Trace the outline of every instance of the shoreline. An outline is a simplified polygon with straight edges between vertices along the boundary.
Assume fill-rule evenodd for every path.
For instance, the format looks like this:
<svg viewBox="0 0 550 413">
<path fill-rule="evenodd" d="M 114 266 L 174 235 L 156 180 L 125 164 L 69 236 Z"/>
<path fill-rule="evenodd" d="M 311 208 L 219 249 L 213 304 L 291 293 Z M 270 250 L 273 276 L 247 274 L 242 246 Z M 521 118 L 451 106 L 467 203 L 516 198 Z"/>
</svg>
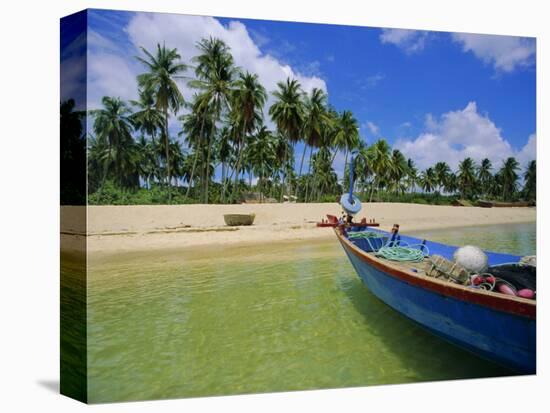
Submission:
<svg viewBox="0 0 550 413">
<path fill-rule="evenodd" d="M 333 238 L 333 228 L 317 228 L 315 223 L 330 214 L 339 216 L 341 212 L 340 204 L 334 203 L 299 204 L 184 205 L 166 206 L 87 206 L 87 227 L 81 222 L 83 207 L 62 207 L 61 245 L 63 250 L 81 249 L 85 238 L 88 252 L 105 254 L 157 250 L 170 250 L 195 247 L 223 245 L 240 245 L 299 240 L 320 240 Z M 372 203 L 364 205 L 357 218 L 377 219 L 381 229 L 388 230 L 397 222 L 403 233 L 416 231 L 442 229 L 467 226 L 509 224 L 536 222 L 536 208 L 490 208 L 443 206 L 394 203 Z M 223 220 L 223 213 L 256 213 L 254 225 L 246 227 L 226 227 Z"/>
</svg>

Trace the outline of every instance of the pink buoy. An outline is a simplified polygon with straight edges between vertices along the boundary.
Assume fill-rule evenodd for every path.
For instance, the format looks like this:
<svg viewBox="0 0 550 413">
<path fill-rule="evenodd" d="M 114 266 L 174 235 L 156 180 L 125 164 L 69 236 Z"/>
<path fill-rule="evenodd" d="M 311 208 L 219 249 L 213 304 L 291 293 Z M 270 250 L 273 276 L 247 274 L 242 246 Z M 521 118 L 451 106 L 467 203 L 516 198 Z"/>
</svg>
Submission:
<svg viewBox="0 0 550 413">
<path fill-rule="evenodd" d="M 502 283 L 498 283 L 497 287 L 497 291 L 503 294 L 509 295 L 516 296 L 516 292 L 509 286 L 506 284 Z"/>
<path fill-rule="evenodd" d="M 533 290 L 529 289 L 522 289 L 518 291 L 517 295 L 520 297 L 530 299 L 534 299 L 535 295 L 535 293 Z"/>
</svg>

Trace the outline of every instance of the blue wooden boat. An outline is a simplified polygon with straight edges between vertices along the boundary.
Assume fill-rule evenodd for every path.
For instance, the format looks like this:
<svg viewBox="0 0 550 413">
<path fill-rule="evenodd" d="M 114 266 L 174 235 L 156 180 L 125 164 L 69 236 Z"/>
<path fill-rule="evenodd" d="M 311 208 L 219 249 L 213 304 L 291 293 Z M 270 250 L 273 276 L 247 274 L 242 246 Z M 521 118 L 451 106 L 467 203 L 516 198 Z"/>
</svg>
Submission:
<svg viewBox="0 0 550 413">
<path fill-rule="evenodd" d="M 438 336 L 474 353 L 482 357 L 524 374 L 536 374 L 536 301 L 473 288 L 430 277 L 422 273 L 421 266 L 415 266 L 409 262 L 396 262 L 377 257 L 373 252 L 367 252 L 348 238 L 350 228 L 340 226 L 335 228 L 336 235 L 357 273 L 373 294 L 385 303 Z M 451 260 L 456 247 L 401 235 L 401 239 L 412 245 L 424 242 L 431 254 L 437 254 Z M 518 262 L 520 257 L 513 255 L 490 252 L 486 252 L 490 265 Z M 369 228 L 368 231 L 378 232 L 383 236 L 390 237 L 388 232 Z"/>
</svg>

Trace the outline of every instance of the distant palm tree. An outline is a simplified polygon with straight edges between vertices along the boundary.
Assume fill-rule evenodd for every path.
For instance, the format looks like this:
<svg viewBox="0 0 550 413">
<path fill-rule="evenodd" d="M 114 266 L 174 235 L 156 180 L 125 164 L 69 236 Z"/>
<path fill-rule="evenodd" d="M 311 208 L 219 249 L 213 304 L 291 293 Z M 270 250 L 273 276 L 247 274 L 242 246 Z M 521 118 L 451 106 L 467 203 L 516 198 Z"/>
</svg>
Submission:
<svg viewBox="0 0 550 413">
<path fill-rule="evenodd" d="M 91 115 L 95 118 L 93 128 L 96 138 L 92 143 L 91 153 L 93 161 L 97 161 L 97 165 L 101 165 L 102 175 L 99 187 L 100 192 L 110 172 L 121 187 L 134 187 L 138 185 L 136 165 L 137 161 L 134 143 L 131 133 L 132 129 L 132 124 L 129 116 L 131 112 L 126 103 L 118 98 L 102 97 L 103 108 L 91 111 Z"/>
<path fill-rule="evenodd" d="M 274 139 L 272 132 L 268 130 L 266 126 L 262 126 L 256 133 L 249 147 L 248 156 L 253 171 L 259 178 L 258 183 L 261 203 L 262 201 L 264 181 L 265 177 L 270 175 L 272 169 L 275 162 L 276 152 L 275 154 Z"/>
<path fill-rule="evenodd" d="M 453 172 L 452 172 L 448 175 L 447 179 L 446 190 L 449 194 L 454 194 L 457 192 L 458 188 L 458 179 L 457 175 Z"/>
<path fill-rule="evenodd" d="M 170 156 L 169 143 L 170 141 L 168 127 L 168 113 L 170 109 L 175 115 L 184 103 L 183 97 L 177 85 L 176 80 L 184 78 L 180 75 L 187 70 L 187 66 L 180 61 L 181 57 L 178 53 L 176 49 L 169 49 L 158 44 L 155 56 L 141 46 L 141 50 L 145 54 L 145 58 L 139 57 L 136 59 L 146 66 L 148 72 L 141 74 L 137 77 L 138 83 L 141 88 L 154 96 L 156 108 L 162 112 L 164 116 L 163 144 L 165 152 L 166 172 L 166 177 L 168 192 L 168 202 L 171 203 L 171 192 L 170 187 L 171 175 L 169 154 Z"/>
<path fill-rule="evenodd" d="M 338 118 L 336 124 L 336 130 L 334 138 L 335 147 L 345 151 L 345 161 L 344 165 L 347 165 L 349 151 L 355 149 L 359 144 L 359 130 L 357 121 L 351 111 L 343 111 Z"/>
<path fill-rule="evenodd" d="M 140 132 L 150 136 L 154 143 L 156 134 L 156 133 L 164 127 L 164 120 L 163 113 L 157 109 L 155 98 L 152 89 L 138 90 L 139 99 L 130 101 L 131 105 L 135 107 L 138 110 L 133 113 L 129 117 L 137 132 Z"/>
<path fill-rule="evenodd" d="M 407 182 L 408 190 L 414 189 L 417 183 L 418 179 L 418 171 L 414 162 L 411 158 L 407 158 L 407 174 L 406 178 Z"/>
<path fill-rule="evenodd" d="M 207 173 L 211 167 L 210 163 L 212 142 L 215 135 L 216 122 L 220 120 L 223 112 L 231 112 L 231 97 L 234 90 L 234 83 L 237 72 L 229 47 L 221 40 L 216 38 L 212 38 L 199 40 L 197 47 L 201 54 L 193 58 L 193 61 L 196 65 L 195 70 L 196 79 L 190 81 L 189 85 L 194 88 L 199 90 L 199 94 L 198 99 L 201 110 L 206 110 L 212 115 L 211 132 L 207 141 L 207 147 L 206 162 L 203 168 L 203 175 L 209 175 L 204 177 L 203 181 L 203 202 L 208 203 L 210 175 Z"/>
<path fill-rule="evenodd" d="M 280 136 L 284 136 L 292 148 L 300 140 L 305 116 L 305 110 L 302 96 L 303 92 L 298 81 L 294 79 L 287 78 L 285 82 L 277 82 L 277 91 L 271 92 L 275 99 L 275 103 L 269 108 L 269 115 L 277 126 Z M 284 167 L 283 170 L 282 185 L 280 198 L 281 202 L 285 191 L 285 183 L 291 170 Z M 285 145 L 285 152 L 283 164 L 286 166 L 287 160 L 289 157 Z"/>
<path fill-rule="evenodd" d="M 326 110 L 327 95 L 321 89 L 313 88 L 309 96 L 305 96 L 305 103 L 304 136 L 304 145 L 298 177 L 299 179 L 301 175 L 305 153 L 308 146 L 310 147 L 308 166 L 308 176 L 311 171 L 311 163 L 313 148 L 319 148 L 324 143 L 324 131 L 328 128 L 331 120 Z M 306 189 L 305 202 L 308 202 L 309 182 L 309 178 L 306 181 Z"/>
<path fill-rule="evenodd" d="M 372 202 L 373 193 L 375 189 L 379 191 L 381 185 L 384 180 L 387 176 L 390 166 L 390 152 L 391 148 L 385 139 L 380 139 L 372 145 L 370 147 L 372 163 L 372 169 L 375 174 L 375 178 L 372 185 L 370 197 L 369 201 Z"/>
<path fill-rule="evenodd" d="M 520 169 L 519 164 L 514 157 L 508 157 L 504 162 L 502 167 L 499 172 L 502 188 L 502 198 L 505 200 L 511 199 L 517 190 L 517 184 L 519 177 L 517 172 Z"/>
<path fill-rule="evenodd" d="M 357 149 L 357 155 L 355 159 L 354 167 L 354 171 L 356 171 L 357 179 L 360 183 L 362 190 L 362 195 L 364 196 L 368 180 L 373 174 L 371 157 L 371 153 L 368 148 L 367 144 L 361 140 Z"/>
<path fill-rule="evenodd" d="M 528 163 L 526 170 L 524 174 L 524 178 L 525 182 L 523 190 L 523 195 L 525 199 L 532 200 L 536 200 L 536 160 L 533 160 Z"/>
<path fill-rule="evenodd" d="M 240 73 L 239 77 L 235 83 L 235 89 L 233 99 L 233 119 L 237 126 L 240 127 L 240 133 L 236 136 L 237 156 L 236 160 L 235 171 L 239 171 L 241 166 L 243 150 L 246 135 L 252 133 L 252 131 L 262 123 L 263 119 L 263 108 L 267 98 L 267 94 L 265 89 L 259 82 L 258 75 L 247 72 L 245 73 Z M 235 173 L 234 184 L 234 188 L 237 189 L 238 173 Z M 236 189 L 232 196 L 237 196 Z"/>
<path fill-rule="evenodd" d="M 458 188 L 460 191 L 462 197 L 467 198 L 472 198 L 476 190 L 477 186 L 477 180 L 475 171 L 476 167 L 474 162 L 472 158 L 468 157 L 459 163 L 458 180 Z"/>
<path fill-rule="evenodd" d="M 434 168 L 435 178 L 435 183 L 438 189 L 438 192 L 441 192 L 442 188 L 447 186 L 448 177 L 451 172 L 449 165 L 445 161 L 440 161 L 435 164 Z"/>
<path fill-rule="evenodd" d="M 426 192 L 430 193 L 434 190 L 437 184 L 437 177 L 435 172 L 433 168 L 429 167 L 423 172 L 422 172 L 420 180 L 422 189 Z"/>
<path fill-rule="evenodd" d="M 492 163 L 488 158 L 484 158 L 481 162 L 478 172 L 477 177 L 480 185 L 481 193 L 486 196 L 489 192 L 493 183 L 493 176 L 491 172 L 492 168 Z"/>
<path fill-rule="evenodd" d="M 182 123 L 182 130 L 179 135 L 184 135 L 187 146 L 192 149 L 194 153 L 192 166 L 187 180 L 189 184 L 188 185 L 185 198 L 188 198 L 192 185 L 194 182 L 197 164 L 199 158 L 204 159 L 204 149 L 206 137 L 211 133 L 212 129 L 213 118 L 209 112 L 208 107 L 204 107 L 199 97 L 195 94 L 191 102 L 186 105 L 190 109 L 189 113 L 178 118 Z M 208 140 L 212 139 L 208 136 Z M 200 177 L 203 178 L 203 173 Z"/>
<path fill-rule="evenodd" d="M 405 191 L 401 183 L 403 179 L 407 173 L 407 162 L 401 151 L 394 149 L 391 156 L 390 163 L 390 167 L 388 173 L 388 178 L 391 185 L 395 194 L 399 192 Z"/>
<path fill-rule="evenodd" d="M 139 155 L 138 170 L 139 174 L 143 177 L 147 189 L 151 189 L 151 180 L 158 172 L 157 155 L 155 142 L 147 140 L 142 134 L 136 143 L 136 148 Z"/>
<path fill-rule="evenodd" d="M 231 131 L 230 127 L 226 125 L 220 132 L 217 151 L 218 158 L 222 165 L 222 172 L 221 179 L 222 183 L 221 196 L 220 198 L 222 203 L 225 203 L 226 186 L 228 165 L 232 158 L 233 151 L 232 147 L 230 143 L 231 137 Z"/>
</svg>

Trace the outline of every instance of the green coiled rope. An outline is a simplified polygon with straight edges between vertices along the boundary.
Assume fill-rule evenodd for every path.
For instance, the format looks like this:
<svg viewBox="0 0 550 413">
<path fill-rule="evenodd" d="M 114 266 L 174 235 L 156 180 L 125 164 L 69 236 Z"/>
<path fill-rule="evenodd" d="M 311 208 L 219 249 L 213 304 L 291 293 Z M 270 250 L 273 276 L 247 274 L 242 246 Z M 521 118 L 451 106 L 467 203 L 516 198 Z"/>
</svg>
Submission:
<svg viewBox="0 0 550 413">
<path fill-rule="evenodd" d="M 421 248 L 419 249 L 412 246 L 406 246 L 394 245 L 392 246 L 386 245 L 382 247 L 377 251 L 375 255 L 392 261 L 405 262 L 421 262 L 428 254 L 427 247 L 422 244 L 418 244 Z"/>
<path fill-rule="evenodd" d="M 421 262 L 429 253 L 427 246 L 423 244 L 413 245 L 414 246 L 402 245 L 407 243 L 400 240 L 393 240 L 389 239 L 385 244 L 377 250 L 371 243 L 371 239 L 383 237 L 378 232 L 369 231 L 348 232 L 348 238 L 352 240 L 355 239 L 366 239 L 370 246 L 372 251 L 375 251 L 375 255 L 392 261 L 405 262 Z"/>
</svg>

